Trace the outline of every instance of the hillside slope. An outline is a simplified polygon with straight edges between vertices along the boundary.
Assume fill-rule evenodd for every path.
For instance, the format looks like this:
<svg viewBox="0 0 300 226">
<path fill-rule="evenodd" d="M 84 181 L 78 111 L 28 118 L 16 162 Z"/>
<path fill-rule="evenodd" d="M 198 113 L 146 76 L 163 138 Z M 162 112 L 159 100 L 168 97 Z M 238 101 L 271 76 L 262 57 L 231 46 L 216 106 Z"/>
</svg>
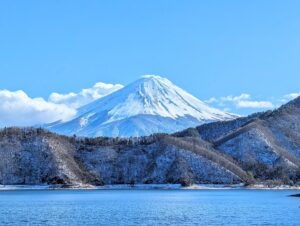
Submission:
<svg viewBox="0 0 300 226">
<path fill-rule="evenodd" d="M 225 154 L 230 156 L 237 161 L 247 171 L 251 171 L 255 177 L 260 177 L 263 173 L 264 178 L 273 179 L 277 177 L 273 175 L 281 174 L 281 179 L 287 175 L 292 175 L 298 178 L 300 174 L 299 170 L 300 164 L 300 96 L 294 100 L 273 111 L 251 115 L 251 116 L 226 122 L 219 122 L 203 125 L 191 130 L 194 131 L 193 136 L 203 139 L 211 143 L 215 149 Z M 181 137 L 190 136 L 188 129 L 176 135 Z M 287 176 L 286 181 L 291 179 Z"/>
<path fill-rule="evenodd" d="M 3 130 L 0 134 L 0 184 L 54 184 L 77 185 L 90 184 L 94 185 L 111 184 L 152 183 L 180 183 L 184 184 L 199 183 L 237 183 L 248 179 L 244 171 L 224 157 L 218 158 L 208 146 L 197 149 L 191 148 L 179 139 L 163 135 L 159 135 L 137 139 L 112 139 L 108 138 L 84 139 L 78 139 L 59 136 L 40 129 L 25 129 L 11 128 Z"/>
</svg>

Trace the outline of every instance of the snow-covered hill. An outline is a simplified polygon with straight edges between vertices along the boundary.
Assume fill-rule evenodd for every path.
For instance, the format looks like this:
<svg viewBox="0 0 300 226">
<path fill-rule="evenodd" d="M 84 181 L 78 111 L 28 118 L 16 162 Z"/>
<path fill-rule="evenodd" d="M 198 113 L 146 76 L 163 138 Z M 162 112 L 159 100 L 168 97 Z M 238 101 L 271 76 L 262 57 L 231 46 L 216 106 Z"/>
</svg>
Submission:
<svg viewBox="0 0 300 226">
<path fill-rule="evenodd" d="M 236 115 L 230 114 L 211 107 L 196 98 L 175 85 L 167 79 L 157 76 L 146 76 L 111 94 L 95 101 L 78 109 L 77 115 L 71 121 L 65 122 L 58 122 L 47 126 L 47 128 L 60 134 L 86 136 L 90 137 L 101 136 L 123 137 L 148 135 L 154 133 L 172 133 L 190 127 L 213 121 L 227 120 L 236 118 Z"/>
</svg>

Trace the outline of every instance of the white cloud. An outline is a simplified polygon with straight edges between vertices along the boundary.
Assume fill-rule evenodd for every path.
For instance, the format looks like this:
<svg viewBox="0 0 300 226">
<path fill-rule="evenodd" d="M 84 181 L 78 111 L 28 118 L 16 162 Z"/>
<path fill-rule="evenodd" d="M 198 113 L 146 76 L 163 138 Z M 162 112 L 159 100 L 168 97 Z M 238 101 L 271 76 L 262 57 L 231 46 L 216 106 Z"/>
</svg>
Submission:
<svg viewBox="0 0 300 226">
<path fill-rule="evenodd" d="M 223 102 L 227 102 L 225 101 L 232 102 L 238 102 L 242 100 L 247 100 L 251 98 L 251 96 L 249 94 L 243 93 L 238 96 L 230 96 L 232 95 L 228 96 L 222 97 L 219 99 Z"/>
<path fill-rule="evenodd" d="M 54 122 L 60 120 L 65 121 L 69 120 L 76 115 L 77 108 L 94 100 L 109 94 L 123 87 L 121 84 L 115 84 L 117 85 L 101 83 L 100 82 L 95 84 L 92 88 L 83 89 L 78 93 L 74 93 L 72 92 L 67 94 L 53 93 L 49 96 L 48 100 L 41 98 L 31 98 L 23 90 L 16 91 L 0 90 L 0 127 L 9 126 L 31 126 Z"/>
<path fill-rule="evenodd" d="M 224 108 L 223 111 L 228 112 L 232 111 L 231 110 L 231 108 Z"/>
<path fill-rule="evenodd" d="M 243 93 L 241 95 L 235 96 L 229 95 L 231 96 L 225 96 L 218 98 L 211 98 L 206 101 L 208 103 L 215 103 L 219 106 L 224 108 L 227 109 L 232 106 L 236 108 L 250 108 L 263 109 L 267 109 L 274 108 L 274 106 L 272 102 L 268 101 L 262 101 L 252 100 L 251 94 Z"/>
<path fill-rule="evenodd" d="M 294 99 L 300 96 L 300 92 L 298 93 L 292 93 L 285 95 L 284 96 L 281 100 L 281 102 L 286 102 Z"/>
<path fill-rule="evenodd" d="M 6 90 L 0 90 L 0 126 L 30 126 L 38 124 L 47 123 L 53 122 L 59 120 L 67 120 L 76 114 L 76 110 L 65 105 L 61 104 L 56 104 L 45 101 L 43 98 L 31 98 L 24 92 L 20 90 L 14 92 Z"/>
<path fill-rule="evenodd" d="M 236 103 L 236 106 L 240 108 L 261 108 L 263 109 L 274 108 L 274 107 L 273 103 L 272 103 L 268 101 L 249 101 L 241 100 Z"/>
<path fill-rule="evenodd" d="M 218 100 L 214 97 L 212 97 L 207 100 L 204 101 L 209 104 L 212 103 L 218 102 Z"/>
<path fill-rule="evenodd" d="M 83 89 L 78 93 L 76 93 L 72 92 L 67 94 L 53 93 L 50 95 L 49 100 L 50 102 L 58 104 L 64 104 L 70 107 L 74 108 L 78 108 L 95 100 L 114 92 L 123 87 L 123 85 L 119 84 L 107 84 L 99 82 L 95 84 L 92 88 Z"/>
</svg>

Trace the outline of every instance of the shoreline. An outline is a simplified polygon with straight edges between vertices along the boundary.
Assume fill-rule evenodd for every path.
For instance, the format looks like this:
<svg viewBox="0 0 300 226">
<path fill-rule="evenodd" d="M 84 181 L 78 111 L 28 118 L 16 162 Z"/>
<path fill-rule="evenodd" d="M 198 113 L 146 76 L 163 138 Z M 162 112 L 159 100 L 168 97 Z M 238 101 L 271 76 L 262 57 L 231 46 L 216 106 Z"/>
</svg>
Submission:
<svg viewBox="0 0 300 226">
<path fill-rule="evenodd" d="M 97 186 L 80 184 L 80 185 L 65 186 L 63 185 L 0 185 L 0 191 L 6 191 L 29 190 L 300 190 L 300 186 L 279 185 L 275 186 L 269 186 L 261 184 L 256 184 L 247 186 L 243 184 L 198 184 L 187 186 L 183 186 L 179 184 L 137 184 L 133 185 L 127 184 L 121 184 L 109 185 Z"/>
</svg>

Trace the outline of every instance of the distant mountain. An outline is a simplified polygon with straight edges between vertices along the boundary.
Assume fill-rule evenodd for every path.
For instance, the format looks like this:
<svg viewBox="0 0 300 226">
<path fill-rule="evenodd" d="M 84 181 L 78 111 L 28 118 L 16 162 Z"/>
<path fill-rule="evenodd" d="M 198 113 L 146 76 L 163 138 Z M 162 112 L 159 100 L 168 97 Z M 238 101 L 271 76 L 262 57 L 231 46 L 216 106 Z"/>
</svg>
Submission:
<svg viewBox="0 0 300 226">
<path fill-rule="evenodd" d="M 80 108 L 75 118 L 67 122 L 58 122 L 47 125 L 46 128 L 58 133 L 67 135 L 71 135 L 75 134 L 80 136 L 93 137 L 100 136 L 119 137 L 142 136 L 149 135 L 155 133 L 171 133 L 182 130 L 189 127 L 194 127 L 201 124 L 209 122 L 227 120 L 236 118 L 238 116 L 224 112 L 209 106 L 175 85 L 167 79 L 157 76 L 144 76 L 144 77 L 113 93 Z"/>
</svg>

